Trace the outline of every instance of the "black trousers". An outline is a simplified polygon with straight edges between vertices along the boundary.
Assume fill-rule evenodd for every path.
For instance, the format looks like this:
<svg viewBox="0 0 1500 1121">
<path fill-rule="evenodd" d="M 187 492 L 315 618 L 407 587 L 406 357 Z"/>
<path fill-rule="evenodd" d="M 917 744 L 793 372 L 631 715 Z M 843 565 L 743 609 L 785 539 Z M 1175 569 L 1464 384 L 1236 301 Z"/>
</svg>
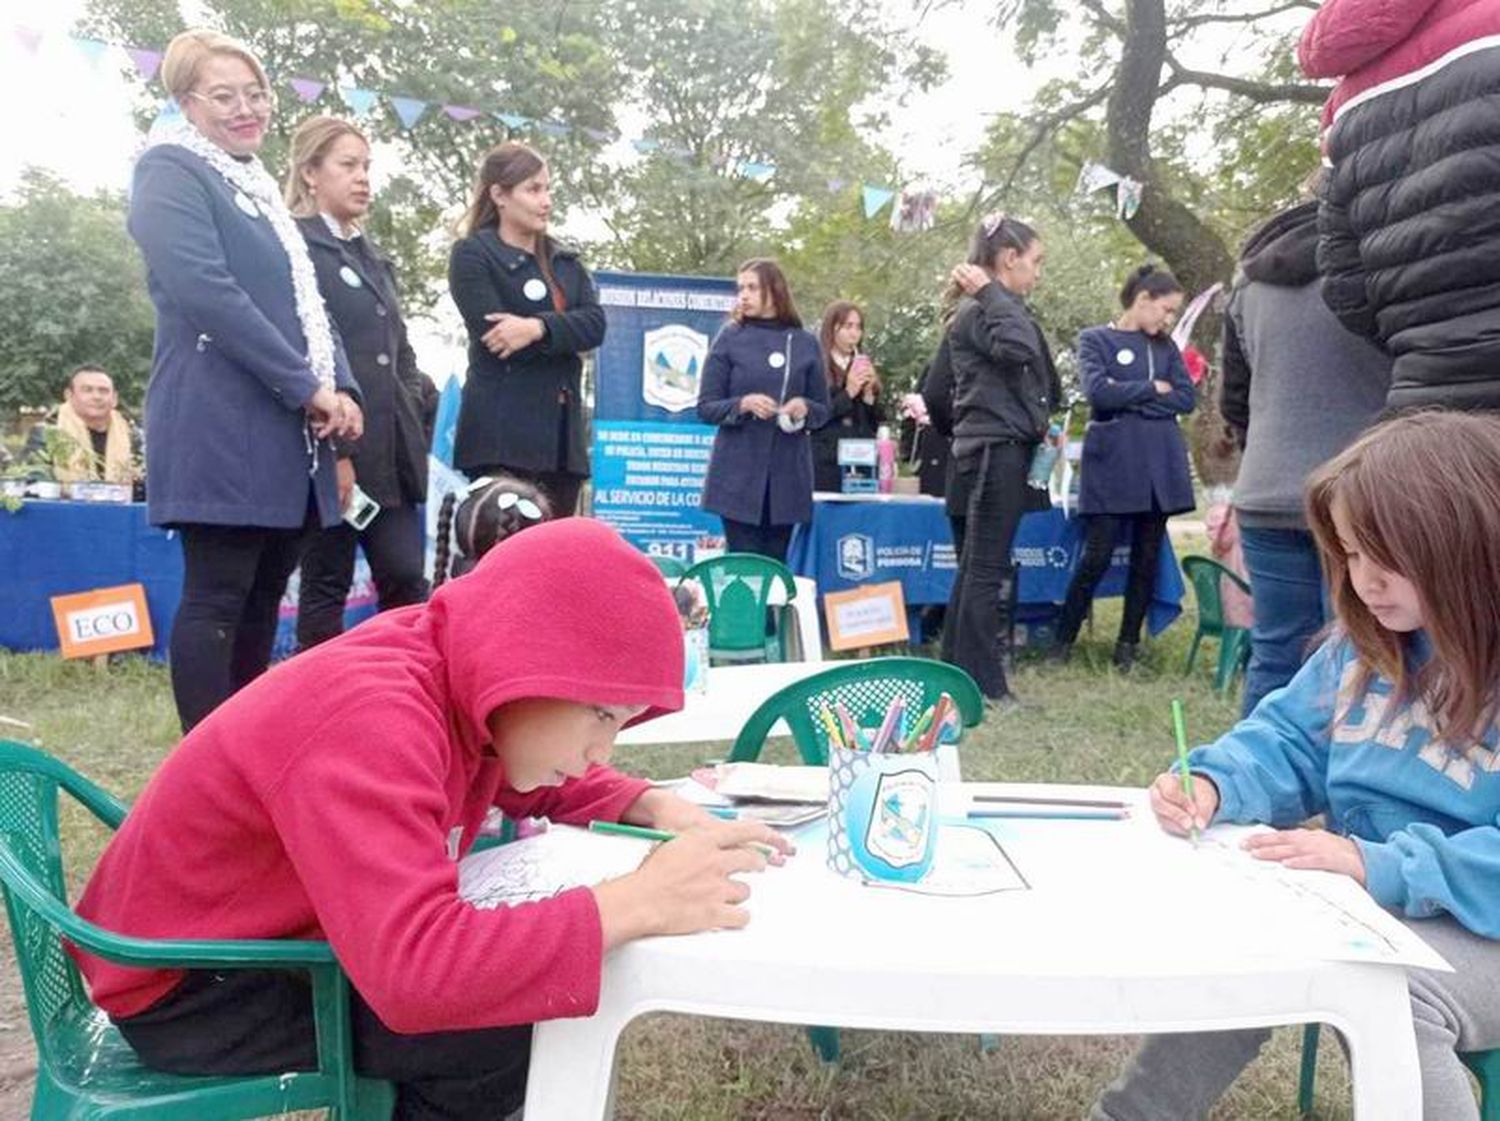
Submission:
<svg viewBox="0 0 1500 1121">
<path fill-rule="evenodd" d="M 380 611 L 424 602 L 430 589 L 424 575 L 423 530 L 420 509 L 410 506 L 384 507 L 362 532 L 342 522 L 333 528 L 312 531 L 307 537 L 302 551 L 297 629 L 298 647 L 305 649 L 343 633 L 344 606 L 353 581 L 356 547 L 362 545 L 374 579 Z"/>
<path fill-rule="evenodd" d="M 552 517 L 557 518 L 575 515 L 582 484 L 586 477 L 559 471 L 540 471 L 517 468 L 498 464 L 475 468 L 467 473 L 473 478 L 487 476 L 506 475 L 537 486 L 547 498 Z"/>
<path fill-rule="evenodd" d="M 995 443 L 957 461 L 956 472 L 960 485 L 970 484 L 959 570 L 946 613 L 942 658 L 968 671 L 986 697 L 999 698 L 1009 694 L 1003 663 L 1010 629 L 1010 602 L 1014 586 L 1011 552 L 1016 531 L 1027 504 L 1027 474 L 1034 444 Z"/>
<path fill-rule="evenodd" d="M 785 563 L 794 526 L 790 525 L 766 525 L 741 522 L 722 517 L 727 552 L 758 554 Z"/>
<path fill-rule="evenodd" d="M 215 1075 L 276 1073 L 316 1069 L 317 1057 L 310 982 L 304 973 L 262 970 L 192 970 L 178 987 L 143 1013 L 116 1021 L 116 1025 L 146 1066 L 170 1073 Z M 355 1068 L 359 1074 L 397 1083 L 396 1121 L 499 1121 L 521 1107 L 524 1098 L 532 1025 L 400 1035 L 384 1025 L 356 991 L 350 995 Z"/>
<path fill-rule="evenodd" d="M 179 527 L 184 559 L 184 578 L 182 595 L 169 642 L 170 671 L 175 701 L 184 732 L 188 731 L 230 696 L 265 671 L 269 664 L 277 627 L 279 604 L 297 562 L 306 529 L 277 529 L 193 524 Z"/>
<path fill-rule="evenodd" d="M 1116 515 L 1102 514 L 1086 516 L 1084 550 L 1077 569 L 1073 574 L 1058 623 L 1057 641 L 1064 644 L 1074 642 L 1092 601 L 1095 589 L 1107 571 L 1122 527 L 1130 526 L 1130 556 L 1125 598 L 1118 642 L 1133 645 L 1139 642 L 1142 625 L 1151 601 L 1162 541 L 1165 533 L 1166 515 L 1154 511 L 1150 513 Z"/>
</svg>

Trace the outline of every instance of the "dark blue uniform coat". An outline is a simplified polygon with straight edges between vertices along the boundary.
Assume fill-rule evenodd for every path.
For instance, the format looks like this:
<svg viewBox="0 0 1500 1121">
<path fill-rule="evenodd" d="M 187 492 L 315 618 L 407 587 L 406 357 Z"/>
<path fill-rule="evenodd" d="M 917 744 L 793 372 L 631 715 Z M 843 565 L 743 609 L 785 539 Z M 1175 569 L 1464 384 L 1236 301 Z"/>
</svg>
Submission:
<svg viewBox="0 0 1500 1121">
<path fill-rule="evenodd" d="M 1195 508 L 1185 442 L 1176 419 L 1195 408 L 1196 395 L 1180 352 L 1170 338 L 1148 336 L 1144 332 L 1100 327 L 1084 330 L 1079 339 L 1079 378 L 1093 413 L 1086 431 L 1081 467 L 1080 514 L 1177 513 Z M 1169 381 L 1174 387 L 1170 394 L 1157 394 L 1152 380 Z"/>
<path fill-rule="evenodd" d="M 719 426 L 704 486 L 702 508 L 728 519 L 749 524 L 790 525 L 810 520 L 812 511 L 813 469 L 811 433 L 829 420 L 828 390 L 818 339 L 807 331 L 772 320 L 747 320 L 726 325 L 713 343 L 702 376 L 697 412 L 703 422 Z M 809 403 L 805 427 L 793 433 L 782 432 L 775 418 L 762 420 L 740 410 L 741 397 L 758 392 L 778 401 L 801 397 Z"/>
</svg>

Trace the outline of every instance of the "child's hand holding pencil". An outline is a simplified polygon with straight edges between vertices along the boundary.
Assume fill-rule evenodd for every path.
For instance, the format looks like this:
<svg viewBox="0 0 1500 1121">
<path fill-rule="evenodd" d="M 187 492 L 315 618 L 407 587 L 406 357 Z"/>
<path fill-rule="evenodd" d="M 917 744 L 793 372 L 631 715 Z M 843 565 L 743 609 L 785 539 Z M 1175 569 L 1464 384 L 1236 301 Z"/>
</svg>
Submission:
<svg viewBox="0 0 1500 1121">
<path fill-rule="evenodd" d="M 1209 825 L 1219 805 L 1219 793 L 1214 783 L 1202 774 L 1190 775 L 1191 800 L 1185 792 L 1182 774 L 1175 769 L 1159 775 L 1149 787 L 1150 805 L 1160 825 L 1170 833 L 1186 836 Z"/>
</svg>

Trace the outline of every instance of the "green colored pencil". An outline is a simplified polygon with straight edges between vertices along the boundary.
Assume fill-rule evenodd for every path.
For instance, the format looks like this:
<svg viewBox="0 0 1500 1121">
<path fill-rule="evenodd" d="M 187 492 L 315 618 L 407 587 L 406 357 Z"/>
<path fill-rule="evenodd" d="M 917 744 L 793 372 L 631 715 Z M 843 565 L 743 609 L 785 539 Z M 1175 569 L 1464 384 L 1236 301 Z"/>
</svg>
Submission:
<svg viewBox="0 0 1500 1121">
<path fill-rule="evenodd" d="M 1171 702 L 1171 709 L 1178 756 L 1178 762 L 1183 790 L 1192 808 L 1192 812 L 1196 820 L 1196 805 L 1193 793 L 1193 785 L 1188 763 L 1188 751 L 1183 706 L 1180 700 L 1174 698 Z M 1190 829 L 1190 835 L 1194 848 L 1199 844 L 1200 832 L 1195 820 Z"/>
<path fill-rule="evenodd" d="M 589 830 L 598 833 L 620 835 L 661 842 L 671 841 L 679 835 L 673 832 L 624 823 L 601 820 L 592 820 L 589 824 Z M 773 847 L 759 842 L 747 842 L 748 847 L 754 848 L 770 858 L 778 852 Z"/>
</svg>

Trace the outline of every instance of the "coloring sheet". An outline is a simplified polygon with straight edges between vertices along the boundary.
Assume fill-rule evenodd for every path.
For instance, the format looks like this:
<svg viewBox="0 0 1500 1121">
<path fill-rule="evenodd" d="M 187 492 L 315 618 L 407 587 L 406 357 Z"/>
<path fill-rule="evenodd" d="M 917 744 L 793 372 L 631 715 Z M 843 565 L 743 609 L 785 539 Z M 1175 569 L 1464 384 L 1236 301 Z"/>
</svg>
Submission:
<svg viewBox="0 0 1500 1121">
<path fill-rule="evenodd" d="M 459 866 L 459 894 L 478 909 L 538 901 L 575 887 L 589 886 L 633 872 L 650 851 L 652 843 L 638 838 L 593 833 L 568 826 L 552 826 L 547 832 L 475 853 L 464 859 Z"/>
</svg>

